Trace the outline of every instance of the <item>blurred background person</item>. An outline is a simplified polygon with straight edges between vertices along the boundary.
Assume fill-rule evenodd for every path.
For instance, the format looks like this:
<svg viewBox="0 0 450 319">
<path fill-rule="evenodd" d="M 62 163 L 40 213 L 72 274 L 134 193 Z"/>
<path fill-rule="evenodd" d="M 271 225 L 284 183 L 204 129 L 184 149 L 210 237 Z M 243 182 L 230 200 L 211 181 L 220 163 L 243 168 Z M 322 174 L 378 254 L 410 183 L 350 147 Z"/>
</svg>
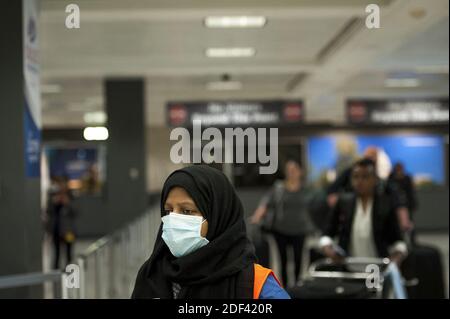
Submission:
<svg viewBox="0 0 450 319">
<path fill-rule="evenodd" d="M 399 263 L 407 254 L 407 248 L 402 238 L 396 215 L 395 207 L 390 196 L 383 192 L 378 192 L 377 185 L 378 181 L 376 173 L 375 163 L 371 160 L 366 158 L 359 161 L 353 166 L 351 173 L 351 181 L 353 192 L 340 194 L 334 207 L 328 227 L 324 235 L 320 240 L 320 246 L 326 256 L 336 261 L 347 255 L 355 257 L 390 257 L 392 261 Z M 334 237 L 338 237 L 338 246 L 334 241 Z"/>
<path fill-rule="evenodd" d="M 388 183 L 386 171 L 392 166 L 386 153 L 375 146 L 368 146 L 363 153 L 363 159 L 371 160 L 375 166 L 375 171 L 378 182 L 377 181 L 378 192 L 384 192 L 390 196 L 393 202 L 400 225 L 400 227 L 403 232 L 409 232 L 412 228 L 412 223 L 410 222 L 408 208 L 408 201 L 406 196 L 403 196 L 401 188 L 397 187 L 394 183 Z M 327 189 L 327 202 L 330 208 L 335 206 L 340 192 L 353 192 L 351 176 L 354 168 L 350 167 L 343 171 L 337 178 Z M 378 174 L 382 172 L 382 176 Z"/>
<path fill-rule="evenodd" d="M 51 236 L 54 249 L 53 269 L 58 269 L 60 265 L 60 250 L 61 246 L 64 246 L 66 253 L 66 261 L 68 265 L 72 259 L 72 254 L 73 244 L 75 240 L 75 224 L 76 212 L 72 204 L 73 197 L 68 187 L 68 181 L 67 177 L 56 177 L 51 187 L 46 212 L 46 228 Z"/>
<path fill-rule="evenodd" d="M 83 192 L 84 192 L 91 195 L 99 193 L 101 189 L 101 185 L 97 165 L 93 164 L 89 166 L 89 168 L 84 175 L 82 179 L 82 184 Z"/>
<path fill-rule="evenodd" d="M 351 176 L 353 167 L 353 164 L 344 169 L 338 176 L 334 182 L 328 186 L 327 191 L 328 196 L 327 201 L 330 207 L 334 207 L 336 203 L 338 198 L 338 194 L 341 192 L 348 192 L 352 190 Z M 373 161 L 376 166 L 378 155 L 378 151 L 377 147 L 373 146 L 368 146 L 363 153 L 363 159 L 369 159 Z"/>
<path fill-rule="evenodd" d="M 413 217 L 414 213 L 418 206 L 418 204 L 415 187 L 411 177 L 405 172 L 405 169 L 403 164 L 399 162 L 395 164 L 392 172 L 389 177 L 388 182 L 389 188 L 394 190 L 398 195 L 398 196 L 402 196 L 404 202 L 407 210 L 402 210 L 399 215 L 399 219 L 402 230 L 407 231 L 411 231 L 411 240 L 415 241 L 414 240 L 412 230 L 414 227 L 413 221 Z"/>
<path fill-rule="evenodd" d="M 354 138 L 344 135 L 346 136 L 341 136 L 337 138 L 336 143 L 336 147 L 338 154 L 338 156 L 335 167 L 337 176 L 346 170 L 360 157 L 357 150 L 358 146 Z"/>
<path fill-rule="evenodd" d="M 283 283 L 287 286 L 288 281 L 287 274 L 287 258 L 288 250 L 291 246 L 294 254 L 295 282 L 299 280 L 301 275 L 302 253 L 306 235 L 310 233 L 314 230 L 313 224 L 309 216 L 309 206 L 312 193 L 303 183 L 303 170 L 301 166 L 297 161 L 290 159 L 285 164 L 284 170 L 285 176 L 284 181 L 277 181 L 267 195 L 263 197 L 258 207 L 251 218 L 251 223 L 256 224 L 262 222 L 266 230 L 270 232 L 274 237 L 279 251 L 281 262 L 281 275 Z"/>
</svg>

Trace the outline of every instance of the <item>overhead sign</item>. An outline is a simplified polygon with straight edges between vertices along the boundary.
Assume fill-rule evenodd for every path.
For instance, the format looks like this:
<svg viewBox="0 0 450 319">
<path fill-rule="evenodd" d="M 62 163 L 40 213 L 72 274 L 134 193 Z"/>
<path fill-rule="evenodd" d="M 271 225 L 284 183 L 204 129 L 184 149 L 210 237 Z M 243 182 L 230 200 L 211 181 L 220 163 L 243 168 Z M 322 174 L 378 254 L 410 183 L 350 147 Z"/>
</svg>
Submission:
<svg viewBox="0 0 450 319">
<path fill-rule="evenodd" d="M 167 122 L 169 126 L 177 126 L 188 127 L 192 126 L 193 121 L 200 121 L 203 126 L 227 126 L 231 127 L 236 126 L 281 126 L 298 124 L 303 122 L 304 118 L 304 109 L 302 101 L 295 101 L 273 100 L 259 101 L 245 100 L 243 101 L 210 101 L 188 102 L 171 102 L 167 103 Z"/>
<path fill-rule="evenodd" d="M 448 99 L 416 99 L 412 100 L 408 99 L 382 100 L 355 100 L 347 101 L 347 119 L 350 124 L 379 124 L 383 125 L 396 124 L 444 124 L 449 122 L 449 108 Z"/>
<path fill-rule="evenodd" d="M 25 105 L 24 119 L 25 155 L 25 169 L 27 177 L 40 177 L 40 155 L 41 133 L 41 110 L 40 87 L 39 67 L 38 58 L 38 32 L 37 28 L 38 22 L 38 14 L 37 1 L 33 0 L 23 1 L 23 66 Z"/>
</svg>

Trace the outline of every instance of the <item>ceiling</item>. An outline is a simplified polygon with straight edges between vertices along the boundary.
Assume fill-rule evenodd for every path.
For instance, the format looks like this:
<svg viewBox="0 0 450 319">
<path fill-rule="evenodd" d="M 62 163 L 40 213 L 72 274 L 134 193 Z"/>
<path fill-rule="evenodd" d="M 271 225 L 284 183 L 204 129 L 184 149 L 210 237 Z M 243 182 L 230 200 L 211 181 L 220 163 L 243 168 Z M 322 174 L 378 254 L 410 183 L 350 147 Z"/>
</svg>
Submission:
<svg viewBox="0 0 450 319">
<path fill-rule="evenodd" d="M 146 121 L 149 126 L 163 126 L 165 101 L 179 99 L 304 98 L 307 109 L 307 120 L 311 122 L 339 122 L 344 120 L 344 101 L 347 96 L 448 96 L 448 0 L 432 0 L 425 2 L 418 0 L 367 1 L 355 0 L 239 0 L 220 1 L 178 0 L 121 1 L 117 0 L 78 0 L 81 16 L 81 29 L 65 29 L 65 7 L 72 1 L 42 0 L 40 24 L 40 36 L 43 94 L 43 122 L 45 127 L 83 126 L 85 113 L 104 110 L 102 83 L 106 77 L 140 76 L 146 78 Z M 209 29 L 204 26 L 204 18 L 211 15 L 264 15 L 268 23 L 260 29 Z M 254 47 L 257 55 L 247 58 L 207 58 L 204 51 L 210 47 Z M 381 29 L 369 30 L 364 26 L 365 5 L 376 2 L 381 8 Z M 231 79 L 242 82 L 242 89 L 234 91 L 211 91 L 206 88 L 207 82 L 219 80 L 223 74 L 229 74 Z M 419 86 L 412 88 L 386 88 L 385 79 L 398 74 L 408 74 L 419 79 Z"/>
</svg>

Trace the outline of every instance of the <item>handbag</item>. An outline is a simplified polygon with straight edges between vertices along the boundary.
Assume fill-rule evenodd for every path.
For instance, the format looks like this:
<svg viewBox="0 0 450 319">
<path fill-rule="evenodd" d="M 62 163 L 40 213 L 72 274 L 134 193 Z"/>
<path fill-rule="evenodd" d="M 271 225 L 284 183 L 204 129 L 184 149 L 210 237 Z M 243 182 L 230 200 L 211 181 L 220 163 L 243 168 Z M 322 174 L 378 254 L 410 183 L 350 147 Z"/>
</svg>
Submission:
<svg viewBox="0 0 450 319">
<path fill-rule="evenodd" d="M 284 192 L 284 186 L 283 181 L 278 181 L 274 183 L 273 191 L 273 195 L 274 205 L 268 206 L 267 211 L 263 218 L 261 225 L 261 229 L 264 231 L 269 232 L 273 230 L 277 215 L 281 215 L 280 214 L 283 208 L 283 204 L 282 200 Z"/>
</svg>

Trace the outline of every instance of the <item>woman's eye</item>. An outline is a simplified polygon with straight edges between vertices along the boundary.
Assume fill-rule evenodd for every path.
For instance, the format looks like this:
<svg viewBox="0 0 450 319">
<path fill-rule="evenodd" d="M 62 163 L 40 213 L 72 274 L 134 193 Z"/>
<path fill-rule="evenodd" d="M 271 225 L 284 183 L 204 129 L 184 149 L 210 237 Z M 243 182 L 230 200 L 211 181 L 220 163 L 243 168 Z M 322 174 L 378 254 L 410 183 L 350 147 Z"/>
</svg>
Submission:
<svg viewBox="0 0 450 319">
<path fill-rule="evenodd" d="M 183 210 L 183 214 L 187 215 L 191 215 L 193 212 L 193 210 Z"/>
</svg>

